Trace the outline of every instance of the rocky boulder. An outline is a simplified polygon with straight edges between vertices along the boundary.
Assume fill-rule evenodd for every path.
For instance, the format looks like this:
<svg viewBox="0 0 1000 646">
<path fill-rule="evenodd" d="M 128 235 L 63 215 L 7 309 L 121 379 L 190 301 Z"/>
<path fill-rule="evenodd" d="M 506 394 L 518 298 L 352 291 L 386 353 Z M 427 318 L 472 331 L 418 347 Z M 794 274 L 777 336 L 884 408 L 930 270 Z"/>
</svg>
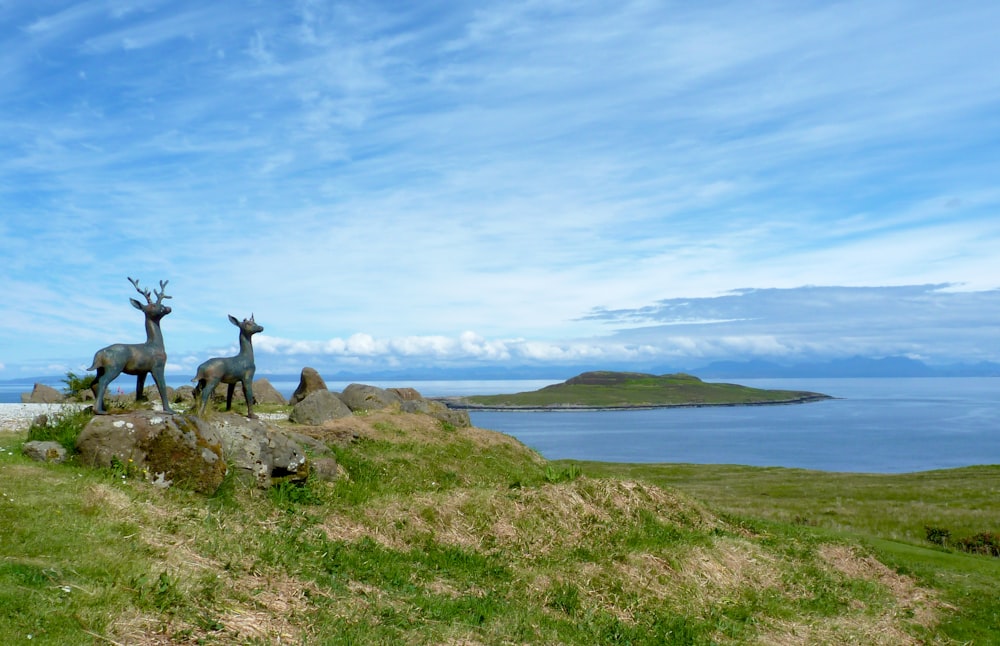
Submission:
<svg viewBox="0 0 1000 646">
<path fill-rule="evenodd" d="M 22 448 L 22 454 L 35 461 L 44 462 L 61 463 L 65 461 L 67 456 L 66 450 L 62 445 L 57 442 L 51 441 L 29 441 L 24 444 Z"/>
<path fill-rule="evenodd" d="M 22 403 L 59 403 L 64 401 L 64 395 L 56 389 L 41 383 L 35 383 L 31 393 L 22 393 L 21 398 Z"/>
<path fill-rule="evenodd" d="M 76 447 L 84 464 L 108 468 L 116 464 L 130 473 L 143 476 L 152 481 L 167 482 L 204 493 L 213 493 L 218 489 L 227 471 L 220 434 L 217 429 L 194 416 L 164 414 L 156 411 L 138 410 L 124 414 L 95 416 L 78 436 Z"/>
<path fill-rule="evenodd" d="M 278 404 L 283 405 L 287 404 L 287 399 L 265 378 L 261 378 L 253 381 L 253 396 L 255 404 Z M 215 403 L 225 403 L 229 385 L 221 382 L 217 386 L 210 399 Z M 245 399 L 242 386 L 240 383 L 235 384 L 233 396 L 233 404 L 239 403 L 243 403 Z"/>
<path fill-rule="evenodd" d="M 255 403 L 260 404 L 272 404 L 285 405 L 289 402 L 285 398 L 265 377 L 254 381 L 253 388 Z"/>
<path fill-rule="evenodd" d="M 295 404 L 289 416 L 289 421 L 299 424 L 314 425 L 319 425 L 332 420 L 351 416 L 352 410 L 335 394 L 326 389 L 313 392 L 299 402 Z"/>
<path fill-rule="evenodd" d="M 466 428 L 472 426 L 468 411 L 451 409 L 441 402 L 430 400 L 425 400 L 429 409 L 426 413 L 440 420 L 457 428 Z"/>
<path fill-rule="evenodd" d="M 300 381 L 289 402 L 293 406 L 303 400 L 310 394 L 317 391 L 327 391 L 328 389 L 323 379 L 315 369 L 306 366 L 301 372 L 300 377 Z"/>
<path fill-rule="evenodd" d="M 224 454 L 235 469 L 238 476 L 251 481 L 264 489 L 279 481 L 304 481 L 309 475 L 310 463 L 299 441 L 262 421 L 250 419 L 234 414 L 214 415 L 209 422 L 217 431 L 221 438 Z"/>
<path fill-rule="evenodd" d="M 353 383 L 346 387 L 340 397 L 350 410 L 356 412 L 382 409 L 395 405 L 400 405 L 403 401 L 399 395 L 388 390 L 369 385 Z"/>
<path fill-rule="evenodd" d="M 415 389 L 411 387 L 403 387 L 399 388 L 389 388 L 388 391 L 397 396 L 403 401 L 418 401 L 423 400 L 422 395 Z"/>
</svg>

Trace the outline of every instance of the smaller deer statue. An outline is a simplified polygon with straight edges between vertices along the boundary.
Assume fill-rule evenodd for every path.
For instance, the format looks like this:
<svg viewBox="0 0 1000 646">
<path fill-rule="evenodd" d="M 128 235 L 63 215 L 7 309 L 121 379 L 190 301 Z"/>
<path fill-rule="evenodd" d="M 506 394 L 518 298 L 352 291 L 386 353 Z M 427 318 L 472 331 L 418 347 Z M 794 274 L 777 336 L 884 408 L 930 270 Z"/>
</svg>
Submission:
<svg viewBox="0 0 1000 646">
<path fill-rule="evenodd" d="M 193 392 L 199 415 L 203 413 L 212 394 L 220 382 L 228 384 L 226 410 L 230 410 L 236 383 L 241 382 L 247 406 L 249 419 L 258 419 L 252 410 L 253 402 L 252 382 L 255 371 L 255 364 L 251 338 L 253 334 L 262 332 L 264 328 L 255 323 L 253 313 L 250 318 L 241 322 L 229 314 L 229 321 L 240 329 L 239 339 L 240 350 L 238 355 L 231 357 L 218 357 L 207 360 L 198 367 L 196 376 L 191 382 L 198 382 Z"/>
<path fill-rule="evenodd" d="M 159 321 L 172 311 L 170 307 L 162 304 L 163 299 L 172 297 L 165 295 L 165 287 L 169 281 L 160 281 L 160 292 L 155 292 L 156 302 L 152 300 L 149 290 L 140 289 L 138 279 L 128 278 L 138 292 L 146 297 L 146 305 L 131 297 L 131 304 L 144 313 L 147 338 L 146 342 L 141 344 L 114 344 L 98 351 L 95 355 L 91 366 L 88 370 L 96 370 L 97 374 L 92 388 L 95 394 L 94 414 L 106 414 L 104 398 L 108 385 L 122 373 L 137 376 L 136 401 L 144 400 L 144 386 L 146 375 L 152 373 L 161 398 L 164 412 L 173 413 L 168 403 L 164 374 L 166 355 Z"/>
</svg>

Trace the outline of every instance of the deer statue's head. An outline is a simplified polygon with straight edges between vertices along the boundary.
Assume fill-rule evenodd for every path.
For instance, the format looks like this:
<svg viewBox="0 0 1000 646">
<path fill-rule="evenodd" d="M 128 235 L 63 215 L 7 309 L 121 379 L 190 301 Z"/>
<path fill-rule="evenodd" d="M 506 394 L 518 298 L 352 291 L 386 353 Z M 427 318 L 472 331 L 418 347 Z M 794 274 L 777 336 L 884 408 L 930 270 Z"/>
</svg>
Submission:
<svg viewBox="0 0 1000 646">
<path fill-rule="evenodd" d="M 230 322 L 241 330 L 241 333 L 245 334 L 248 338 L 256 333 L 262 332 L 265 328 L 255 323 L 253 313 L 249 319 L 245 319 L 241 322 L 230 314 L 229 317 Z"/>
<path fill-rule="evenodd" d="M 144 290 L 139 287 L 138 280 L 130 277 L 128 279 L 139 293 L 145 296 L 146 304 L 142 303 L 136 299 L 130 297 L 130 301 L 133 306 L 141 311 L 149 318 L 154 321 L 158 321 L 172 311 L 169 306 L 162 304 L 163 299 L 172 297 L 165 295 L 165 288 L 168 282 L 160 280 L 160 292 L 153 291 L 157 301 L 153 302 L 149 289 Z"/>
</svg>

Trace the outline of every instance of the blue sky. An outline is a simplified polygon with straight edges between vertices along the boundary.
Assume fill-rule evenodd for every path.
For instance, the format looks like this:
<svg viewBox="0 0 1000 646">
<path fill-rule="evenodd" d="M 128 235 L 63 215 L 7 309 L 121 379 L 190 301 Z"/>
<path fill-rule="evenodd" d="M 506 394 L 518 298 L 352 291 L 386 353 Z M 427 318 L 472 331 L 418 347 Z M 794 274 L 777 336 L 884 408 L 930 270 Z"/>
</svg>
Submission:
<svg viewBox="0 0 1000 646">
<path fill-rule="evenodd" d="M 993 2 L 488 2 L 399 3 L 114 1 L 64 2 L 0 2 L 0 280 L 0 379 L 86 370 L 95 351 L 110 343 L 143 341 L 142 316 L 128 304 L 131 275 L 150 288 L 167 279 L 172 313 L 162 321 L 171 374 L 190 375 L 204 358 L 235 352 L 237 332 L 226 316 L 254 316 L 266 331 L 254 338 L 259 372 L 296 372 L 306 364 L 327 372 L 425 366 L 656 364 L 690 366 L 717 359 L 795 361 L 826 357 L 906 355 L 933 362 L 1000 360 L 1000 43 L 1000 4 Z"/>
</svg>

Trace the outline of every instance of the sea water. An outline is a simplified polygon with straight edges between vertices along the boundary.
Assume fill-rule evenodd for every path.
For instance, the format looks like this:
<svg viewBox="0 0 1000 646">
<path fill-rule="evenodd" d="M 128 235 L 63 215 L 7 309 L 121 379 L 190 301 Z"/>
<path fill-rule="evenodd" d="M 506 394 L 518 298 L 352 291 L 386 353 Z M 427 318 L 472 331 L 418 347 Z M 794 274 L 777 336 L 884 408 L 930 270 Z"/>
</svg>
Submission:
<svg viewBox="0 0 1000 646">
<path fill-rule="evenodd" d="M 510 412 L 472 412 L 474 425 L 509 433 L 548 458 L 643 463 L 732 464 L 787 467 L 846 472 L 900 473 L 985 464 L 1000 464 L 1000 378 L 900 378 L 844 379 L 745 379 L 732 381 L 753 387 L 818 391 L 837 399 L 795 405 L 677 408 L 620 411 Z"/>
<path fill-rule="evenodd" d="M 477 426 L 511 434 L 549 459 L 563 459 L 653 463 L 657 462 L 775 466 L 850 472 L 899 473 L 984 464 L 1000 464 L 1000 378 L 844 378 L 840 379 L 738 379 L 726 380 L 754 387 L 822 392 L 837 399 L 804 404 L 734 407 L 711 407 L 613 411 L 519 412 L 470 412 L 471 420 Z M 532 391 L 557 381 L 550 380 L 366 382 L 381 387 L 413 387 L 426 397 L 508 393 Z M 30 392 L 31 384 L 0 384 L 0 402 L 20 402 L 20 392 Z M 271 382 L 286 398 L 293 392 L 298 382 Z M 116 381 L 114 387 L 133 392 L 134 379 Z M 330 390 L 341 391 L 350 382 L 327 382 Z M 49 384 L 60 389 L 64 384 Z"/>
</svg>

